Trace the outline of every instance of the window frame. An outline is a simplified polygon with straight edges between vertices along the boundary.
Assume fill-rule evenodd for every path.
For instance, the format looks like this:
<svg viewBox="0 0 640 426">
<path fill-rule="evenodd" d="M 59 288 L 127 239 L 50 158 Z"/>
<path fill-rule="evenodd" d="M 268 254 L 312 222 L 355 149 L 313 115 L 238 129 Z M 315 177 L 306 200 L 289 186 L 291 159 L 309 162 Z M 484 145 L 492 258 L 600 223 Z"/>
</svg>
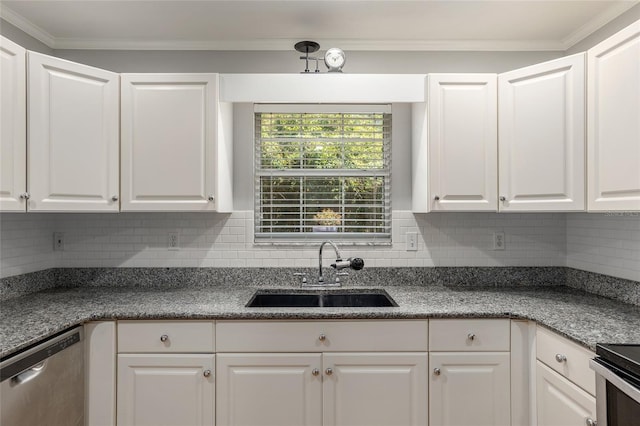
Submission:
<svg viewBox="0 0 640 426">
<path fill-rule="evenodd" d="M 355 245 L 391 245 L 392 239 L 391 176 L 391 166 L 392 120 L 392 104 L 262 104 L 254 104 L 253 121 L 254 127 L 253 135 L 254 139 L 254 162 L 253 166 L 254 176 L 254 244 L 258 245 L 263 244 L 303 245 L 316 244 L 320 241 L 330 239 L 338 241 L 342 244 Z M 381 125 L 386 129 L 383 139 L 383 152 L 382 157 L 383 167 L 379 169 L 367 169 L 363 168 L 343 169 L 286 168 L 282 169 L 261 168 L 261 160 L 260 129 L 257 114 L 268 113 L 312 114 L 325 113 L 329 114 L 360 113 L 365 114 L 369 113 L 385 115 L 385 122 Z M 261 219 L 262 194 L 260 184 L 260 179 L 265 176 L 280 177 L 370 177 L 383 179 L 383 194 L 381 206 L 383 210 L 384 232 L 260 232 L 263 227 Z M 340 203 L 342 209 L 349 204 Z"/>
</svg>

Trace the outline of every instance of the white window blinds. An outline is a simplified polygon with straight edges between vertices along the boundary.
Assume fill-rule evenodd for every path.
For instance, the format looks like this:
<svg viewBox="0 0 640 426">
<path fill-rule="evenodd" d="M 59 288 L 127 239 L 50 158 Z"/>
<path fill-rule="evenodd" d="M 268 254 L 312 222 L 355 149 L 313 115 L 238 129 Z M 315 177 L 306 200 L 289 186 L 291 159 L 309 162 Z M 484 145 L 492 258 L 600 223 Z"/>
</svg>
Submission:
<svg viewBox="0 0 640 426">
<path fill-rule="evenodd" d="M 256 105 L 255 114 L 255 237 L 257 242 L 270 240 L 325 239 L 329 238 L 364 241 L 390 242 L 391 229 L 390 182 L 391 106 L 385 105 Z"/>
</svg>

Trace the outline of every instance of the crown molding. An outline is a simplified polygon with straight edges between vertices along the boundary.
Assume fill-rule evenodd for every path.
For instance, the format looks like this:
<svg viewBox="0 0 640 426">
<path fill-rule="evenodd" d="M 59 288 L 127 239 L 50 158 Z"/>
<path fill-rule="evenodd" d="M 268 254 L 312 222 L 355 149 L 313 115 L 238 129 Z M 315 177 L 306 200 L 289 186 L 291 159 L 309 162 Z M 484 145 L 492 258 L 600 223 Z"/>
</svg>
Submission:
<svg viewBox="0 0 640 426">
<path fill-rule="evenodd" d="M 3 4 L 0 8 L 0 18 L 1 18 L 34 38 L 46 45 L 48 47 L 54 49 L 56 38 L 45 30 L 34 24 Z"/>
<path fill-rule="evenodd" d="M 614 3 L 603 12 L 595 17 L 562 40 L 563 50 L 567 50 L 583 40 L 604 26 L 636 5 L 640 4 L 640 1 L 630 1 L 622 3 Z"/>
<path fill-rule="evenodd" d="M 475 40 L 443 40 L 439 41 L 419 40 L 361 40 L 337 39 L 325 40 L 319 39 L 319 45 L 328 47 L 337 46 L 344 50 L 359 51 L 561 51 L 565 50 L 563 43 L 556 41 L 535 41 Z M 55 49 L 117 50 L 204 50 L 227 51 L 291 51 L 298 39 L 282 40 L 275 40 L 207 41 L 196 40 L 188 41 L 159 41 L 113 40 L 63 39 L 55 39 Z"/>
</svg>

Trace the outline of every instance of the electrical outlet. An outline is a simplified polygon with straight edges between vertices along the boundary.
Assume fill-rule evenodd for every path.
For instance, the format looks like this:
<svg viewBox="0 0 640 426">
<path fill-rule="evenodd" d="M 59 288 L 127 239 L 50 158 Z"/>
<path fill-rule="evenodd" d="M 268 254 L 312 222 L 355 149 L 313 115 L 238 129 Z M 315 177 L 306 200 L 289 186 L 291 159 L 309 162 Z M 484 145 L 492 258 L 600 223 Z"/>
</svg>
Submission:
<svg viewBox="0 0 640 426">
<path fill-rule="evenodd" d="M 56 251 L 64 251 L 64 233 L 58 232 L 54 232 L 53 235 L 53 250 Z"/>
<path fill-rule="evenodd" d="M 493 237 L 493 250 L 505 250 L 506 243 L 505 242 L 505 233 L 503 232 L 494 232 Z"/>
<path fill-rule="evenodd" d="M 417 251 L 418 249 L 417 233 L 415 232 L 407 232 L 406 237 L 406 251 Z"/>
<path fill-rule="evenodd" d="M 170 250 L 179 250 L 180 246 L 180 240 L 179 233 L 175 232 L 172 232 L 168 233 L 168 241 L 167 248 Z"/>
</svg>

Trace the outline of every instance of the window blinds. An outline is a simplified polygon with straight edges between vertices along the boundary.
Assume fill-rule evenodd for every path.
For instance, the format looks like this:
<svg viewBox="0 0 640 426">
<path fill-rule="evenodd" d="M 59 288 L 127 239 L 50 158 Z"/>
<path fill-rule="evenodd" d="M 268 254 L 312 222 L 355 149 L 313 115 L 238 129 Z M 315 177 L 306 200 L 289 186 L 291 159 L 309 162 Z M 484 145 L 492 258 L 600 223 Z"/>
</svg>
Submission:
<svg viewBox="0 0 640 426">
<path fill-rule="evenodd" d="M 255 114 L 255 241 L 297 239 L 319 239 L 390 240 L 391 232 L 390 180 L 391 114 L 389 105 L 335 105 L 258 105 Z"/>
</svg>

